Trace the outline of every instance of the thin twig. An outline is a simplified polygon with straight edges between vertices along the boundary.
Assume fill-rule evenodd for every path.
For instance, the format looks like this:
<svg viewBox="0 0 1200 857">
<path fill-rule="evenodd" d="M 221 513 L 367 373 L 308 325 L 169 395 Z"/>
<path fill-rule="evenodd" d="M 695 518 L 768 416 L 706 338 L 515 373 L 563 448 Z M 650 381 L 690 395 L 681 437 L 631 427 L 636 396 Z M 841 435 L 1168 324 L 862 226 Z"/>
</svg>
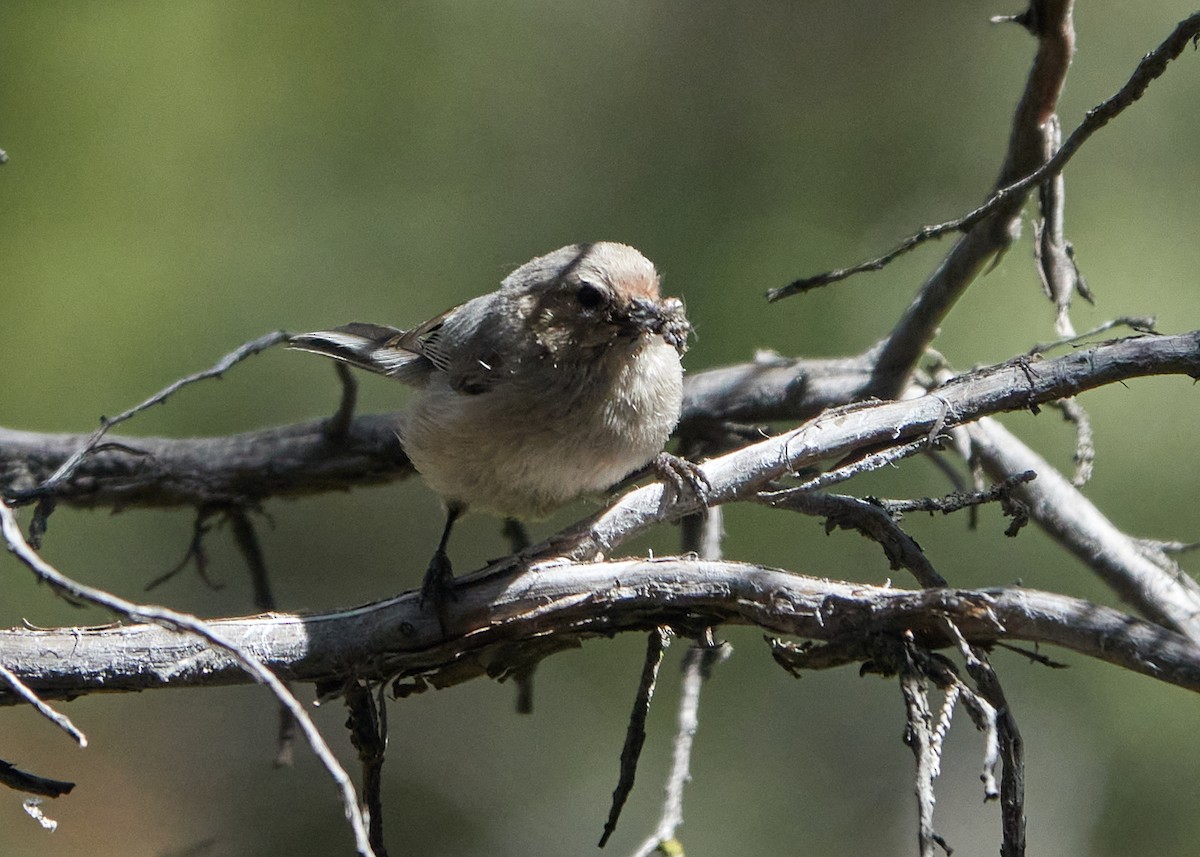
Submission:
<svg viewBox="0 0 1200 857">
<path fill-rule="evenodd" d="M 829 579 L 747 563 L 664 557 L 655 559 L 572 563 L 557 559 L 501 574 L 468 575 L 456 586 L 455 625 L 470 631 L 447 641 L 414 592 L 373 604 L 324 614 L 272 614 L 209 621 L 222 636 L 253 649 L 272 669 L 294 681 L 326 682 L 354 663 L 357 674 L 372 681 L 397 679 L 424 687 L 444 688 L 577 647 L 582 641 L 632 632 L 643 636 L 649 626 L 671 623 L 693 633 L 708 625 L 755 626 L 777 636 L 819 641 L 888 637 L 910 628 L 924 641 L 944 639 L 944 617 L 949 616 L 973 643 L 987 646 L 999 641 L 1054 645 L 1164 683 L 1200 693 L 1200 646 L 1183 635 L 1124 612 L 1076 598 L 1015 586 L 976 590 L 941 588 L 912 590 Z M 44 699 L 171 688 L 244 684 L 251 680 L 232 655 L 158 626 L 121 624 L 96 628 L 0 629 L 0 647 L 11 670 Z M 19 700 L 0 687 L 0 706 Z"/>
<path fill-rule="evenodd" d="M 985 651 L 977 646 L 970 645 L 954 623 L 948 619 L 948 624 L 965 657 L 967 669 L 975 682 L 980 696 L 986 700 L 995 712 L 996 730 L 1003 767 L 999 792 L 1001 802 L 1002 824 L 1001 857 L 1024 857 L 1026 846 L 1025 832 L 1026 826 L 1024 807 L 1024 764 L 1023 741 L 1002 687 Z"/>
<path fill-rule="evenodd" d="M 1065 207 L 1065 180 L 1061 171 L 1054 174 L 1040 184 L 1038 196 L 1040 216 L 1034 220 L 1034 252 L 1035 266 L 1041 280 L 1044 293 L 1054 302 L 1056 310 L 1055 329 L 1060 336 L 1069 337 L 1076 335 L 1069 316 L 1072 297 L 1076 292 L 1090 303 L 1094 303 L 1093 296 L 1075 261 L 1073 244 L 1065 237 L 1064 215 Z M 1045 125 L 1045 159 L 1050 160 L 1061 144 L 1061 125 L 1055 113 Z"/>
<path fill-rule="evenodd" d="M 0 784 L 18 791 L 55 798 L 68 793 L 74 788 L 75 782 L 61 781 L 48 778 L 22 771 L 6 761 L 0 760 Z"/>
<path fill-rule="evenodd" d="M 1076 430 L 1076 444 L 1073 457 L 1076 468 L 1071 480 L 1072 485 L 1078 488 L 1086 484 L 1092 476 L 1096 454 L 1093 431 L 1090 418 L 1086 410 L 1076 397 L 1069 397 L 1049 405 L 1061 411 L 1065 420 L 1073 424 Z"/>
<path fill-rule="evenodd" d="M 992 800 L 1001 795 L 995 781 L 995 770 L 999 762 L 1001 744 L 998 711 L 987 699 L 973 691 L 964 695 L 977 727 L 985 733 L 985 752 L 981 780 L 984 784 L 985 800 Z M 945 622 L 948 632 L 957 645 L 969 672 L 973 673 L 983 668 L 982 651 L 970 644 L 957 626 L 947 617 Z"/>
<path fill-rule="evenodd" d="M 252 584 L 254 605 L 260 612 L 275 611 L 276 605 L 264 554 L 255 529 L 245 506 L 233 505 L 225 509 L 226 518 L 230 524 L 235 543 L 246 564 Z M 279 708 L 275 764 L 278 768 L 291 766 L 294 756 L 294 746 L 297 734 L 297 724 L 287 707 L 281 704 Z"/>
<path fill-rule="evenodd" d="M 916 663 L 911 647 L 912 634 L 908 632 L 903 657 L 899 665 L 899 682 L 906 709 L 906 725 L 904 740 L 913 752 L 916 765 L 915 786 L 918 808 L 918 844 L 921 857 L 933 857 L 937 845 L 941 845 L 949 855 L 951 850 L 932 825 L 936 798 L 933 787 L 939 764 L 933 741 L 933 719 L 929 704 L 925 676 Z"/>
<path fill-rule="evenodd" d="M 68 717 L 47 704 L 31 689 L 16 676 L 7 666 L 0 664 L 0 678 L 10 686 L 14 691 L 28 702 L 45 718 L 68 734 L 82 748 L 87 748 L 88 740 L 85 734 L 73 724 Z"/>
<path fill-rule="evenodd" d="M 179 563 L 164 573 L 145 584 L 143 591 L 148 592 L 167 582 L 185 569 L 190 562 L 194 562 L 198 575 L 211 590 L 221 589 L 221 585 L 208 577 L 208 558 L 204 543 L 204 539 L 211 530 L 210 519 L 220 513 L 221 509 L 214 505 L 204 505 L 199 508 L 193 521 L 192 537 L 183 557 Z"/>
<path fill-rule="evenodd" d="M 1135 543 L 1145 548 L 1163 552 L 1168 554 L 1173 553 L 1185 553 L 1200 549 L 1200 541 L 1194 542 L 1185 542 L 1174 540 L 1134 539 Z"/>
<path fill-rule="evenodd" d="M 633 787 L 638 762 L 646 737 L 645 726 L 663 657 L 672 637 L 670 629 L 665 626 L 659 626 L 650 632 L 647 639 L 647 647 L 635 700 L 630 716 L 620 760 L 619 782 L 613 792 L 612 803 L 598 846 L 603 849 L 616 827 L 623 807 Z"/>
<path fill-rule="evenodd" d="M 933 566 L 915 540 L 903 530 L 887 510 L 876 504 L 856 497 L 789 489 L 760 493 L 755 499 L 772 507 L 789 509 L 805 514 L 826 518 L 826 533 L 831 532 L 833 528 L 853 529 L 881 545 L 893 571 L 904 567 L 909 570 L 922 586 L 947 586 L 947 581 Z"/>
<path fill-rule="evenodd" d="M 997 482 L 987 489 L 969 492 L 954 492 L 938 498 L 926 497 L 901 500 L 871 498 L 880 506 L 892 515 L 900 515 L 910 512 L 940 513 L 948 515 L 964 509 L 1002 500 L 1007 495 L 1011 493 L 1015 487 L 1032 481 L 1037 475 L 1035 471 L 1027 470 Z"/>
<path fill-rule="evenodd" d="M 274 331 L 242 345 L 225 356 L 209 369 L 180 378 L 137 405 L 111 418 L 102 417 L 100 426 L 91 434 L 83 446 L 72 455 L 43 483 L 30 490 L 13 492 L 10 499 L 14 502 L 22 503 L 51 494 L 70 479 L 84 459 L 96 450 L 101 440 L 109 430 L 152 406 L 165 402 L 169 397 L 182 388 L 193 383 L 212 378 L 218 378 L 226 371 L 241 361 L 285 340 L 288 335 L 283 331 Z"/>
<path fill-rule="evenodd" d="M 264 555 L 256 532 L 245 507 L 232 506 L 225 510 L 226 517 L 230 524 L 235 543 L 247 566 L 252 584 L 254 606 L 262 613 L 276 609 L 276 602 L 272 589 Z"/>
<path fill-rule="evenodd" d="M 349 713 L 346 725 L 350 732 L 350 737 L 362 767 L 363 806 L 368 820 L 370 841 L 376 857 L 387 857 L 383 833 L 382 774 L 388 741 L 386 704 L 383 694 L 384 683 L 380 685 L 378 695 L 373 695 L 369 683 L 357 679 L 346 689 L 345 700 Z"/>
<path fill-rule="evenodd" d="M 848 480 L 856 476 L 894 465 L 907 457 L 930 450 L 929 439 L 922 439 L 864 455 L 809 479 L 789 489 L 798 492 L 808 492 L 820 490 Z"/>
<path fill-rule="evenodd" d="M 940 238 L 951 233 L 968 231 L 1014 197 L 1022 196 L 1049 176 L 1059 173 L 1078 150 L 1094 133 L 1142 97 L 1150 83 L 1163 74 L 1168 64 L 1180 55 L 1189 42 L 1200 36 L 1200 12 L 1181 21 L 1169 37 L 1142 59 L 1129 79 L 1114 95 L 1092 108 L 1052 157 L 1027 175 L 994 191 L 982 205 L 963 216 L 940 224 L 925 226 L 883 255 L 851 266 L 796 280 L 788 285 L 767 292 L 767 300 L 773 301 L 846 279 L 858 273 L 880 270 L 900 256 L 931 240 Z"/>
<path fill-rule="evenodd" d="M 1120 316 L 1100 324 L 1082 333 L 1061 338 L 1048 342 L 1037 343 L 1025 353 L 1029 356 L 1043 354 L 1055 348 L 1071 345 L 1077 346 L 1092 337 L 1119 327 L 1127 327 L 1137 333 L 1156 335 L 1155 325 L 1157 320 L 1155 316 Z"/>
<path fill-rule="evenodd" d="M 0 528 L 9 550 L 40 579 L 59 593 L 101 607 L 130 621 L 151 623 L 175 632 L 193 634 L 231 655 L 241 668 L 258 682 L 267 686 L 296 720 L 313 750 L 338 787 L 346 816 L 352 828 L 359 854 L 368 857 L 373 854 L 353 784 L 301 704 L 280 679 L 245 648 L 231 641 L 195 616 L 158 606 L 138 604 L 71 579 L 43 560 L 25 541 L 12 509 L 0 499 Z"/>
<path fill-rule="evenodd" d="M 671 770 L 666 784 L 663 808 L 659 823 L 654 834 L 645 840 L 634 853 L 634 857 L 648 857 L 658 849 L 668 853 L 683 853 L 675 836 L 683 820 L 683 790 L 690 777 L 690 764 L 693 741 L 698 725 L 700 690 L 713 665 L 728 657 L 731 650 L 726 643 L 713 646 L 693 644 L 684 659 L 682 685 L 678 717 L 678 728 L 674 745 Z"/>
</svg>

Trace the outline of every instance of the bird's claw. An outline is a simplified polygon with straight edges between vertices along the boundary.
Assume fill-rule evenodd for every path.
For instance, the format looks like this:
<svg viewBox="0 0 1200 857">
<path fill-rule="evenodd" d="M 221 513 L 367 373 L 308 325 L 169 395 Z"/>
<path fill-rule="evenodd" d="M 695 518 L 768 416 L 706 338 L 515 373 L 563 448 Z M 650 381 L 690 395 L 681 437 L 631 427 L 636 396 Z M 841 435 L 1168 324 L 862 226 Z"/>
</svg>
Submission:
<svg viewBox="0 0 1200 857">
<path fill-rule="evenodd" d="M 713 489 L 711 484 L 699 465 L 687 459 L 662 451 L 651 461 L 651 467 L 664 485 L 664 503 L 672 505 L 682 500 L 693 500 L 702 507 L 706 507 Z"/>
<path fill-rule="evenodd" d="M 432 606 L 444 635 L 447 627 L 448 605 L 450 601 L 457 600 L 452 567 L 448 555 L 442 550 L 436 551 L 431 559 L 421 586 L 419 604 L 423 610 L 428 606 Z"/>
</svg>

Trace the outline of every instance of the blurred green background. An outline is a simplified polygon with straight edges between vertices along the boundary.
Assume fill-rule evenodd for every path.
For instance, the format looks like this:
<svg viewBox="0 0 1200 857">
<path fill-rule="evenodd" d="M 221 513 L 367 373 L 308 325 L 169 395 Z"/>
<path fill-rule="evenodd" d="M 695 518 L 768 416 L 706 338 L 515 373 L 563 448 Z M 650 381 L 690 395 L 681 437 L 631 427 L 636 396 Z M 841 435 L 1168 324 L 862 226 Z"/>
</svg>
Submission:
<svg viewBox="0 0 1200 857">
<path fill-rule="evenodd" d="M 686 361 L 692 371 L 749 358 L 758 347 L 805 355 L 854 354 L 883 335 L 946 246 L 928 246 L 879 273 L 768 308 L 764 289 L 882 251 L 921 224 L 951 217 L 980 201 L 996 174 L 1034 42 L 1018 27 L 989 25 L 988 16 L 1020 11 L 1019 2 L 754 2 L 62 3 L 7 1 L 0 26 L 0 145 L 11 157 L 0 173 L 0 425 L 79 432 L 271 328 L 306 329 L 357 319 L 405 325 L 490 288 L 526 258 L 578 239 L 631 242 L 658 264 L 670 293 L 685 296 L 699 335 Z M 24 815 L 18 793 L 0 794 L 0 855 L 347 854 L 353 850 L 332 786 L 303 748 L 293 770 L 273 771 L 274 708 L 260 688 L 86 698 L 65 707 L 93 741 L 84 753 L 27 710 L 2 711 L 0 758 L 80 785 L 46 809 L 62 826 L 48 835 Z M 513 688 L 483 681 L 393 704 L 385 796 L 392 853 L 451 855 L 593 855 L 607 808 L 644 642 L 631 638 L 594 642 L 543 664 L 532 717 L 513 714 Z M 737 652 L 706 687 L 682 834 L 688 854 L 915 854 L 915 815 L 901 698 L 894 684 L 844 670 L 792 680 L 774 666 L 755 631 L 728 629 Z M 1073 668 L 1049 673 L 1003 653 L 996 657 L 1027 744 L 1030 853 L 1059 855 L 1194 854 L 1200 831 L 1196 698 L 1059 652 Z M 1099 303 L 1073 313 L 1080 330 L 1120 314 L 1155 314 L 1166 333 L 1197 327 L 1200 58 L 1190 49 L 1137 105 L 1088 143 L 1068 169 L 1068 232 Z M 437 500 L 415 480 L 392 487 L 268 505 L 260 530 L 282 609 L 326 609 L 377 599 L 416 584 L 441 526 Z M 1100 456 L 1089 494 L 1121 526 L 1142 537 L 1197 539 L 1195 391 L 1188 379 L 1144 380 L 1087 395 Z M 217 592 L 188 572 L 146 597 L 141 587 L 181 558 L 192 527 L 190 512 L 60 512 L 52 518 L 45 555 L 71 576 L 126 594 L 216 616 L 249 612 L 250 587 L 225 530 L 209 539 Z M 130 432 L 176 436 L 229 432 L 328 414 L 339 395 L 333 373 L 320 359 L 277 350 L 138 418 Z M 910 528 L 948 579 L 965 587 L 1018 581 L 1112 603 L 1114 598 L 1032 528 L 1007 541 L 998 509 L 986 509 L 974 534 L 961 519 L 910 518 Z M 936 344 L 958 367 L 1001 360 L 1052 336 L 1052 309 L 1039 293 L 1027 237 L 965 297 Z M 1060 112 L 1069 131 L 1192 7 L 1098 0 L 1078 9 L 1079 50 Z M 880 550 L 851 534 L 823 535 L 819 521 L 756 509 L 728 510 L 728 556 L 877 584 L 890 577 Z M 981 803 L 979 738 L 964 719 L 953 733 L 939 790 L 938 827 L 962 857 L 997 853 L 998 809 Z M 675 671 L 666 668 L 636 789 L 608 853 L 625 855 L 654 828 L 674 725 Z M 2 623 L 89 624 L 107 617 L 64 606 L 5 555 Z M 929 464 L 917 460 L 854 488 L 888 496 L 940 494 L 949 488 Z M 1007 417 L 1005 422 L 1067 468 L 1074 435 L 1053 412 Z M 504 552 L 495 520 L 470 516 L 452 548 L 460 570 Z M 404 391 L 379 379 L 363 380 L 364 408 L 396 409 Z M 354 764 L 337 703 L 316 712 L 347 765 Z M 673 551 L 679 534 L 666 527 L 627 551 Z M 584 502 L 533 530 L 541 535 L 589 510 Z"/>
</svg>

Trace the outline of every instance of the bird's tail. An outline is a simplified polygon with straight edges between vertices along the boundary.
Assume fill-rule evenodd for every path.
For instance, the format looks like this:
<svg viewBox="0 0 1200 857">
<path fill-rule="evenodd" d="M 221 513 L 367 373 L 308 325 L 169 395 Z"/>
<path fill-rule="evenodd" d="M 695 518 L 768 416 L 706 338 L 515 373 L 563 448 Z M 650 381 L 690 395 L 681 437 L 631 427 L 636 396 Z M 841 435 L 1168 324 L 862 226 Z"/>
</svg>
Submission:
<svg viewBox="0 0 1200 857">
<path fill-rule="evenodd" d="M 413 364 L 423 360 L 421 355 L 397 345 L 405 332 L 388 326 L 356 322 L 332 329 L 292 335 L 288 341 L 288 347 L 327 356 L 369 371 L 390 376 L 403 375 L 406 369 L 413 368 Z"/>
</svg>

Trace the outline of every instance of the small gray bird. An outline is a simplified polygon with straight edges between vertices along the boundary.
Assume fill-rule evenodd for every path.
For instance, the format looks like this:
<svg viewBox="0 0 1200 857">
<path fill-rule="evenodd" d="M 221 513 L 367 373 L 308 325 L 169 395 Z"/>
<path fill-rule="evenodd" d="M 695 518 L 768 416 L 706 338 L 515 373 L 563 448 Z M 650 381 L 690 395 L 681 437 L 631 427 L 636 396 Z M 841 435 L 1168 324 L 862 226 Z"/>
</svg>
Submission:
<svg viewBox="0 0 1200 857">
<path fill-rule="evenodd" d="M 290 347 L 322 354 L 411 385 L 419 390 L 400 428 L 402 445 L 421 477 L 446 501 L 446 526 L 423 583 L 423 597 L 441 600 L 453 578 L 446 547 L 454 522 L 468 506 L 515 519 L 539 518 L 580 495 L 605 491 L 637 470 L 657 461 L 680 416 L 683 371 L 679 360 L 691 330 L 680 299 L 661 297 L 657 270 L 638 250 L 622 244 L 603 242 L 568 246 L 531 260 L 508 275 L 497 291 L 482 295 L 407 330 L 361 323 L 291 337 Z"/>
</svg>

